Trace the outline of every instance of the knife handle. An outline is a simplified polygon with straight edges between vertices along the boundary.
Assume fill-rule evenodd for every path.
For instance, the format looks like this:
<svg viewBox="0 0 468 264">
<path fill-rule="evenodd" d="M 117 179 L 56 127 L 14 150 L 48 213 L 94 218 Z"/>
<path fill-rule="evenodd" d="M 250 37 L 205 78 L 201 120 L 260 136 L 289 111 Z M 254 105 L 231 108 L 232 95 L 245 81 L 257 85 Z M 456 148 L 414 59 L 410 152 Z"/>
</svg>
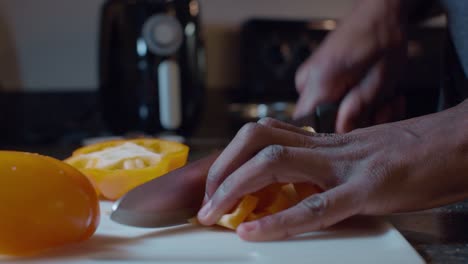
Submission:
<svg viewBox="0 0 468 264">
<path fill-rule="evenodd" d="M 339 107 L 339 103 L 324 103 L 319 105 L 318 105 L 315 110 L 315 115 L 317 130 L 321 133 L 334 133 L 336 130 L 336 121 Z"/>
</svg>

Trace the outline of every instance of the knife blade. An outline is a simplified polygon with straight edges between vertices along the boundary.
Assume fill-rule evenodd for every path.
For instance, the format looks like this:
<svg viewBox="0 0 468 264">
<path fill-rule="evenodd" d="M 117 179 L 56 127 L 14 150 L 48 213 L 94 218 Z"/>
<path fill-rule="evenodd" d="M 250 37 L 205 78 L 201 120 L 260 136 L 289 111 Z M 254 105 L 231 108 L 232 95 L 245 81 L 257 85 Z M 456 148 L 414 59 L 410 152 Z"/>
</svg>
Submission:
<svg viewBox="0 0 468 264">
<path fill-rule="evenodd" d="M 187 223 L 187 220 L 195 216 L 201 205 L 204 194 L 206 178 L 209 169 L 220 153 L 214 153 L 212 155 L 190 163 L 183 167 L 172 171 L 164 175 L 139 186 L 130 191 L 114 203 L 110 217 L 112 220 L 122 224 L 141 227 L 165 227 Z"/>
<path fill-rule="evenodd" d="M 114 221 L 126 225 L 151 228 L 172 226 L 187 223 L 187 220 L 195 216 L 199 209 L 204 196 L 205 184 L 208 171 L 211 166 L 220 154 L 220 151 L 205 158 L 198 160 L 139 186 L 130 191 L 114 203 L 110 217 Z M 295 120 L 291 120 L 290 123 L 298 127 L 309 126 L 313 127 L 316 131 L 324 133 L 330 133 L 334 132 L 335 123 L 338 104 L 323 104 L 318 106 L 314 112 Z"/>
</svg>

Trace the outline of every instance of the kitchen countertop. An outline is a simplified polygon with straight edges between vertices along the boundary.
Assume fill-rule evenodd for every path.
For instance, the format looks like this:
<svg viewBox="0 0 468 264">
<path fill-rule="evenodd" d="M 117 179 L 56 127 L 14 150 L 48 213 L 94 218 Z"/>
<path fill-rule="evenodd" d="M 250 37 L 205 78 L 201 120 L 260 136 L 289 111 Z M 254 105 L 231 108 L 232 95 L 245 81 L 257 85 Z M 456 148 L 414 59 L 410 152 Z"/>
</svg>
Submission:
<svg viewBox="0 0 468 264">
<path fill-rule="evenodd" d="M 82 140 L 91 137 L 106 136 L 110 134 L 102 130 L 103 126 L 93 112 L 97 113 L 96 95 L 92 93 L 83 93 L 73 94 L 69 93 L 39 94 L 25 96 L 16 94 L 5 95 L 0 93 L 0 121 L 6 129 L 0 130 L 0 148 L 36 152 L 62 159 L 70 155 L 72 150 L 80 146 Z M 422 256 L 429 263 L 440 263 L 449 264 L 468 263 L 468 200 L 448 206 L 420 212 L 392 215 L 388 217 L 390 221 Z M 216 149 L 220 149 L 227 144 L 235 129 L 230 125 L 225 112 L 218 110 L 223 108 L 223 97 L 218 94 L 212 94 L 208 99 L 204 114 L 201 119 L 199 128 L 187 142 L 191 147 L 190 160 L 199 158 Z M 218 109 L 210 112 L 209 109 Z"/>
<path fill-rule="evenodd" d="M 415 248 L 423 257 L 429 263 L 440 263 L 449 264 L 468 263 L 468 200 L 448 206 L 425 211 L 390 216 L 389 219 L 392 223 Z"/>
</svg>

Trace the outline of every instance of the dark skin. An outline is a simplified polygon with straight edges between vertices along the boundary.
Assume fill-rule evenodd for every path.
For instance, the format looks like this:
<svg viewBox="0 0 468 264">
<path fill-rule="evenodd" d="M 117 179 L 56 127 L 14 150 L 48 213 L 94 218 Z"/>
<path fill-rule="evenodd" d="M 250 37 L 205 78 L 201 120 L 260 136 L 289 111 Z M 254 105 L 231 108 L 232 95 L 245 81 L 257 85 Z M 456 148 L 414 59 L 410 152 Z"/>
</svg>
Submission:
<svg viewBox="0 0 468 264">
<path fill-rule="evenodd" d="M 297 115 L 306 111 L 328 96 L 326 89 L 335 89 L 344 95 L 337 123 L 340 130 L 347 133 L 326 135 L 310 133 L 299 128 L 271 119 L 266 119 L 244 126 L 211 167 L 208 174 L 204 206 L 197 216 L 202 224 L 211 225 L 232 208 L 241 197 L 276 182 L 307 182 L 319 185 L 325 192 L 309 197 L 294 207 L 256 221 L 241 224 L 236 231 L 242 239 L 253 241 L 275 240 L 325 228 L 354 215 L 381 215 L 432 208 L 468 198 L 468 100 L 453 108 L 442 112 L 409 120 L 358 129 L 361 114 L 369 124 L 379 120 L 367 112 L 378 115 L 380 107 L 392 109 L 393 103 L 386 104 L 378 103 L 380 95 L 387 88 L 383 87 L 388 59 L 384 42 L 397 47 L 391 33 L 360 42 L 369 28 L 364 24 L 354 24 L 355 34 L 347 33 L 352 27 L 335 31 L 321 50 L 324 55 L 317 55 L 305 64 L 302 70 L 307 72 L 307 67 L 326 57 L 327 49 L 338 50 L 324 69 L 307 73 L 307 78 L 298 77 L 298 88 L 302 93 Z M 388 0 L 363 0 L 353 13 L 358 15 L 365 11 L 372 16 L 384 18 L 385 14 L 396 17 L 381 19 L 382 22 L 400 26 L 403 9 L 402 3 L 408 3 L 412 1 Z M 369 29 L 385 32 L 386 25 L 373 24 Z M 380 121 L 385 123 L 396 111 L 387 111 Z M 321 75 L 336 74 L 338 81 Z M 347 56 L 345 66 L 339 65 L 343 61 L 340 54 Z M 348 54 L 344 45 L 353 47 Z M 379 45 L 371 43 L 377 38 Z M 306 95 L 313 97 L 310 102 Z M 334 86 L 326 86 L 330 81 Z"/>
<path fill-rule="evenodd" d="M 393 121 L 400 119 L 404 112 L 404 101 L 395 88 L 394 81 L 402 69 L 406 56 L 406 30 L 408 10 L 418 3 L 418 0 L 379 0 L 375 1 L 361 0 L 348 17 L 344 21 L 325 41 L 318 50 L 299 69 L 296 76 L 296 85 L 300 96 L 294 116 L 299 117 L 306 114 L 321 103 L 342 101 L 339 109 L 336 126 L 339 133 L 348 132 L 356 128 Z"/>
<path fill-rule="evenodd" d="M 242 197 L 275 182 L 309 182 L 318 185 L 326 191 L 308 198 L 293 208 L 253 222 L 242 224 L 236 231 L 242 239 L 257 241 L 282 239 L 302 233 L 325 228 L 354 215 L 381 215 L 427 209 L 468 198 L 468 100 L 451 110 L 424 117 L 357 130 L 343 135 L 322 135 L 305 132 L 300 129 L 272 119 L 265 119 L 257 123 L 245 125 L 212 166 L 208 174 L 207 187 L 208 202 L 199 214 L 199 219 L 203 224 L 212 225 Z M 205 216 L 202 211 L 208 210 Z"/>
</svg>

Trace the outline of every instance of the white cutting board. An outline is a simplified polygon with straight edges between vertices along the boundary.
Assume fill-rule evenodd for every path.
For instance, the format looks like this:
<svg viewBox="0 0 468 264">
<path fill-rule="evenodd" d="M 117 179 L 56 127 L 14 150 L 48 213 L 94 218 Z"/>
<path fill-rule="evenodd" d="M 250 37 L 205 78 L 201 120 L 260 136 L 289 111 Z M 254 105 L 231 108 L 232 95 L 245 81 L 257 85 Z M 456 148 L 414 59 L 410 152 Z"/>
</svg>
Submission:
<svg viewBox="0 0 468 264">
<path fill-rule="evenodd" d="M 108 263 L 126 263 L 130 264 L 145 263 L 233 263 L 257 263 L 280 264 L 311 263 L 356 263 L 383 264 L 408 263 L 415 264 L 425 262 L 395 228 L 382 219 L 361 217 L 352 219 L 330 230 L 310 233 L 287 241 L 254 243 L 242 241 L 234 232 L 219 228 L 202 227 L 187 225 L 161 229 L 148 229 L 128 227 L 112 222 L 109 218 L 111 203 L 107 202 L 101 202 L 101 222 L 97 231 L 91 239 L 81 243 L 53 250 L 42 256 L 28 259 L 2 259 L 8 263 L 91 263 L 95 264 Z"/>
</svg>

